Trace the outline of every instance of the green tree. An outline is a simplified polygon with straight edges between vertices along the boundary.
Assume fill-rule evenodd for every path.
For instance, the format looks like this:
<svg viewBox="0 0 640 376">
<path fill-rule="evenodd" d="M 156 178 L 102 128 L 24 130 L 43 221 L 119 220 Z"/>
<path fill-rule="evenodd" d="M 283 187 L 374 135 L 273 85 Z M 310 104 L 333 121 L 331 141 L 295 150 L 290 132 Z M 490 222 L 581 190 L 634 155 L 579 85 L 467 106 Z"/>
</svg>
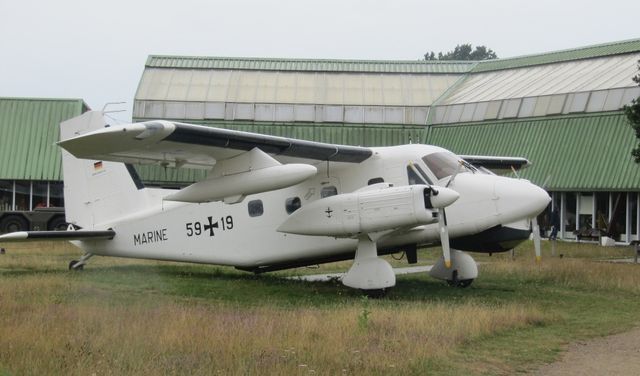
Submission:
<svg viewBox="0 0 640 376">
<path fill-rule="evenodd" d="M 485 60 L 496 59 L 498 56 L 493 50 L 484 46 L 476 46 L 474 50 L 471 44 L 462 44 L 456 46 L 453 51 L 450 51 L 446 53 L 439 52 L 437 55 L 432 51 L 425 54 L 424 55 L 425 60 Z"/>
<path fill-rule="evenodd" d="M 635 130 L 636 138 L 640 139 L 640 96 L 632 101 L 630 105 L 624 105 L 624 111 L 631 126 Z M 640 142 L 637 147 L 633 149 L 631 153 L 634 158 L 636 163 L 640 163 Z M 632 78 L 634 82 L 638 83 L 640 87 L 640 73 Z M 640 71 L 640 59 L 638 62 L 638 68 Z"/>
</svg>

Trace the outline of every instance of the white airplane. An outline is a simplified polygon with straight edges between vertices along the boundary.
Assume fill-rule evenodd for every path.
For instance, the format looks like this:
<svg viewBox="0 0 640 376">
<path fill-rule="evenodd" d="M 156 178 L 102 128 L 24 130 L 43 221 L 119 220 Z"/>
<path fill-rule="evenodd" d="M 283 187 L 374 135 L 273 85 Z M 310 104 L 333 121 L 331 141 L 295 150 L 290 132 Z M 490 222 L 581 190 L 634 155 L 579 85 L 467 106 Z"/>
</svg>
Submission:
<svg viewBox="0 0 640 376">
<path fill-rule="evenodd" d="M 82 269 L 90 257 L 98 255 L 226 265 L 258 273 L 349 259 L 355 260 L 342 279 L 344 285 L 369 292 L 382 291 L 395 285 L 395 274 L 388 262 L 378 256 L 404 251 L 410 264 L 416 262 L 416 246 L 442 243 L 443 256 L 429 271 L 430 275 L 462 287 L 468 286 L 478 275 L 476 262 L 464 251 L 499 252 L 508 250 L 530 236 L 532 224 L 537 255 L 539 259 L 539 234 L 535 219 L 548 205 L 550 197 L 544 190 L 526 180 L 498 176 L 479 166 L 503 167 L 528 165 L 527 159 L 472 156 L 463 158 L 436 146 L 415 144 L 389 147 L 357 147 L 314 142 L 160 120 L 116 126 L 105 125 L 102 112 L 93 111 L 63 122 L 61 128 L 66 219 L 70 224 L 68 231 L 17 232 L 0 236 L 0 242 L 45 239 L 69 240 L 85 252 L 81 259 L 70 262 L 69 269 Z M 145 188 L 130 163 L 207 169 L 206 178 L 180 190 Z"/>
</svg>

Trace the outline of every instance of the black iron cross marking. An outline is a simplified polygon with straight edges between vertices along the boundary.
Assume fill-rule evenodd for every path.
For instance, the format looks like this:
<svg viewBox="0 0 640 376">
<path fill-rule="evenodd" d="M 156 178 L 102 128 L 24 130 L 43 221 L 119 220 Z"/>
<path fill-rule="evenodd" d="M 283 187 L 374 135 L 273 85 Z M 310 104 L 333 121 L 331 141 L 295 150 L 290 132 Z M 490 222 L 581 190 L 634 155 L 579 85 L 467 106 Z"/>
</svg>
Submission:
<svg viewBox="0 0 640 376">
<path fill-rule="evenodd" d="M 331 218 L 331 214 L 333 211 L 329 206 L 325 212 L 326 214 L 327 212 L 327 217 L 330 218 Z"/>
<path fill-rule="evenodd" d="M 207 226 L 205 223 L 204 227 L 204 231 L 209 230 L 210 234 L 210 236 L 214 236 L 214 230 L 212 229 L 216 228 L 216 230 L 219 226 L 217 220 L 214 224 L 212 221 L 212 217 L 210 216 L 208 217 L 207 218 L 209 223 Z"/>
</svg>

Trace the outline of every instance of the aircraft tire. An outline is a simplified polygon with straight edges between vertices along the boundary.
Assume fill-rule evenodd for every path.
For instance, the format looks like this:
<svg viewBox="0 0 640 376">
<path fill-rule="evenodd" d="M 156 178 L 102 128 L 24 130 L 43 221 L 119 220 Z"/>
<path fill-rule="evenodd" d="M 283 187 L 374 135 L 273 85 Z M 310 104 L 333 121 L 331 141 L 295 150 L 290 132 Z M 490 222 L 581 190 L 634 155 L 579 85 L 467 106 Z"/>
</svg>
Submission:
<svg viewBox="0 0 640 376">
<path fill-rule="evenodd" d="M 467 279 L 463 280 L 447 280 L 447 284 L 452 287 L 465 288 L 470 286 L 474 280 L 475 279 Z"/>
<path fill-rule="evenodd" d="M 368 290 L 362 290 L 362 291 L 365 295 L 366 296 L 371 299 L 377 299 L 385 297 L 387 293 L 387 289 L 372 289 Z"/>
<path fill-rule="evenodd" d="M 72 260 L 69 264 L 69 270 L 77 271 L 82 270 L 83 270 L 83 265 L 78 265 L 80 266 L 74 267 L 80 262 L 77 260 Z"/>
</svg>

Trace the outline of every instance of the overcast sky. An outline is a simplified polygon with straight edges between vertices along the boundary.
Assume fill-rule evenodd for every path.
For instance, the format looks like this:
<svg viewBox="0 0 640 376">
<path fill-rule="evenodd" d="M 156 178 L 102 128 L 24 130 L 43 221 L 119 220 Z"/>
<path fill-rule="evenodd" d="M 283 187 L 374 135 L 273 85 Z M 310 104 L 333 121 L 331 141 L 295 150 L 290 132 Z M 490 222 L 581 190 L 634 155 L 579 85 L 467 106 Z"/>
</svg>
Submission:
<svg viewBox="0 0 640 376">
<path fill-rule="evenodd" d="M 101 109 L 106 102 L 125 101 L 127 112 L 115 116 L 120 120 L 130 120 L 133 99 L 147 56 L 151 54 L 207 56 L 323 58 L 354 59 L 421 59 L 426 51 L 448 51 L 460 43 L 489 46 L 501 57 L 510 57 L 635 38 L 640 38 L 638 19 L 640 4 L 639 0 L 575 1 L 544 0 L 530 1 L 503 0 L 431 1 L 394 0 L 390 1 L 330 0 L 267 1 L 251 0 L 225 1 L 205 0 L 155 1 L 118 0 L 102 1 L 79 0 L 36 1 L 31 0 L 0 0 L 0 96 L 82 98 L 94 109 Z"/>
</svg>

